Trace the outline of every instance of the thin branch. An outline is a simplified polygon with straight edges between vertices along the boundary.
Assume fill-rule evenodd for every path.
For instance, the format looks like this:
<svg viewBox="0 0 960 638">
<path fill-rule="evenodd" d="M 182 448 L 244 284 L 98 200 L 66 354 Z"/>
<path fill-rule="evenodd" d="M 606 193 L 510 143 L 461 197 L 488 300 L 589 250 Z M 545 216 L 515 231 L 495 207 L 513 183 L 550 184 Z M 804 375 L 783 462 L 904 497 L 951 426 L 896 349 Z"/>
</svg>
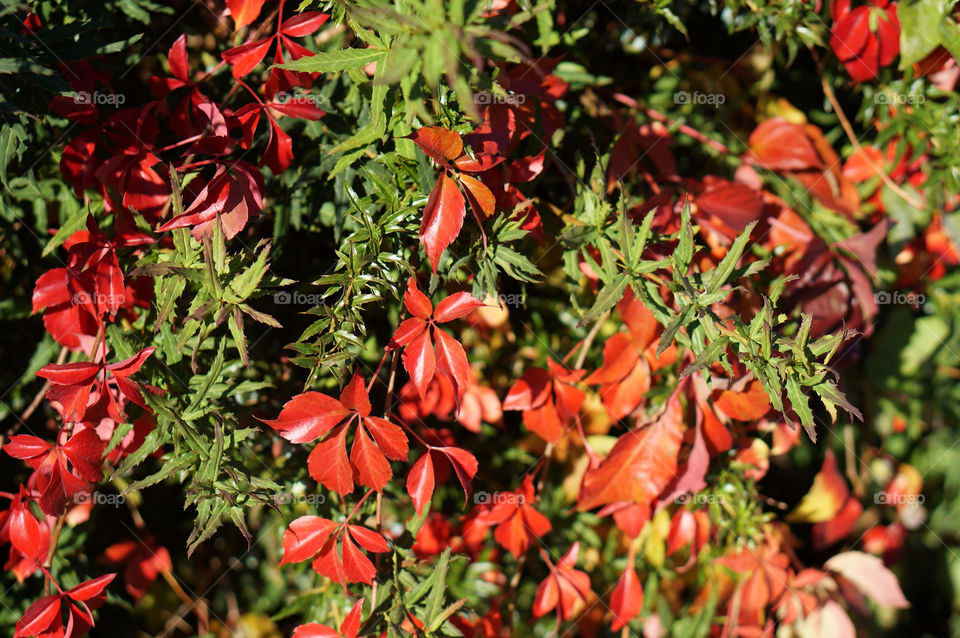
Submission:
<svg viewBox="0 0 960 638">
<path fill-rule="evenodd" d="M 862 148 L 849 120 L 843 111 L 832 88 L 829 84 L 824 74 L 820 58 L 812 47 L 808 47 L 817 67 L 823 92 L 831 104 L 850 143 L 858 150 Z M 917 200 L 897 184 L 893 180 L 886 171 L 873 160 L 866 152 L 863 156 L 868 165 L 877 173 L 886 186 L 914 208 L 921 210 L 925 207 L 923 203 Z"/>
</svg>

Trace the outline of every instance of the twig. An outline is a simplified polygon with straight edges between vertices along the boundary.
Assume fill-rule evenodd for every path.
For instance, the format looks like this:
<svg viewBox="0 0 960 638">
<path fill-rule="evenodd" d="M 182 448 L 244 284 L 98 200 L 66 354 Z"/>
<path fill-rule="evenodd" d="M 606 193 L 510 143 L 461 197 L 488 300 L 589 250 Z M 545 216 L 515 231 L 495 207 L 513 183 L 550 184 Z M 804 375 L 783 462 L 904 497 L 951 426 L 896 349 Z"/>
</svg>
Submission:
<svg viewBox="0 0 960 638">
<path fill-rule="evenodd" d="M 591 345 L 602 325 L 610 315 L 610 311 L 606 310 L 596 321 L 582 343 L 581 344 L 577 359 L 574 366 L 575 370 L 581 369 Z"/>
<path fill-rule="evenodd" d="M 736 157 L 738 157 L 725 145 L 708 137 L 699 131 L 685 124 L 672 120 L 668 117 L 660 112 L 648 107 L 644 109 L 644 113 L 651 118 L 669 126 L 675 126 L 678 131 L 722 153 Z M 747 163 L 752 163 L 751 159 L 747 156 L 740 159 Z"/>
<path fill-rule="evenodd" d="M 824 74 L 820 58 L 812 47 L 808 47 L 817 67 L 821 82 L 822 90 L 833 108 L 847 137 L 856 150 L 860 150 L 862 146 L 857 138 L 850 122 L 843 111 L 832 88 L 829 84 Z M 868 165 L 877 173 L 884 184 L 905 201 L 915 208 L 922 210 L 925 205 L 916 199 L 894 182 L 887 172 L 872 159 L 867 153 L 863 156 Z"/>
</svg>

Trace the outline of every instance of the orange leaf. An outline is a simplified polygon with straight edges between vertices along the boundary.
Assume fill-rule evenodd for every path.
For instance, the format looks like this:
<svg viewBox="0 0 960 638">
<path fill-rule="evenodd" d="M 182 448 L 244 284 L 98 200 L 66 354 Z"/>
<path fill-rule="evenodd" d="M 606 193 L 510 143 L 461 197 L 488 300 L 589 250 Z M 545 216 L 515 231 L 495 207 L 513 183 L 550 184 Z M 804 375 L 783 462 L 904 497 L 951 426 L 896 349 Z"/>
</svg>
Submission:
<svg viewBox="0 0 960 638">
<path fill-rule="evenodd" d="M 642 429 L 631 431 L 621 437 L 598 467 L 587 472 L 583 480 L 578 509 L 586 510 L 616 502 L 625 501 L 641 504 L 649 504 L 675 477 L 677 469 L 677 459 L 683 434 L 683 418 L 679 395 L 675 393 L 669 400 L 665 411 L 654 423 Z"/>
</svg>

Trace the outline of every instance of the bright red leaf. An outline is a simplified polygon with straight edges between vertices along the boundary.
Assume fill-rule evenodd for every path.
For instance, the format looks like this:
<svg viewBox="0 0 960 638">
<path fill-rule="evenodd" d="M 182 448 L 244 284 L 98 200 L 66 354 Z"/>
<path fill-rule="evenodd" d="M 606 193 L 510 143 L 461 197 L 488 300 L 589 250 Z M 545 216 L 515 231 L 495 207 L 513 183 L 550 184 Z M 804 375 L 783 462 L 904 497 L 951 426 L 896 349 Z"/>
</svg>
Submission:
<svg viewBox="0 0 960 638">
<path fill-rule="evenodd" d="M 304 443 L 323 438 L 312 450 L 308 459 L 308 471 L 314 479 L 342 496 L 353 491 L 355 482 L 380 492 L 393 475 L 388 460 L 406 460 L 408 452 L 408 439 L 399 427 L 384 419 L 370 416 L 370 404 L 362 376 L 355 373 L 338 400 L 318 392 L 308 392 L 298 395 L 286 403 L 277 419 L 262 421 L 279 432 L 281 436 L 294 443 Z M 353 422 L 357 422 L 349 459 L 346 450 L 346 434 Z"/>
</svg>

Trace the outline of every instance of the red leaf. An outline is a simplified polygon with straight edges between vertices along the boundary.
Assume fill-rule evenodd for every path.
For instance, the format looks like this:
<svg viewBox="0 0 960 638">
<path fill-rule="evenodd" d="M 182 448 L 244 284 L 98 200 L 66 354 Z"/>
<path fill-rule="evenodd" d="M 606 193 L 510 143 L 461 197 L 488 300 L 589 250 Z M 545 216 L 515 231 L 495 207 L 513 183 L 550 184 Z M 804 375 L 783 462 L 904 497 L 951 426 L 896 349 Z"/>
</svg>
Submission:
<svg viewBox="0 0 960 638">
<path fill-rule="evenodd" d="M 498 524 L 494 532 L 494 539 L 517 558 L 525 553 L 535 540 L 550 531 L 552 527 L 548 519 L 534 508 L 535 489 L 530 475 L 526 475 L 519 489 L 511 494 L 497 494 L 498 498 L 489 511 L 478 515 L 477 520 L 482 524 Z"/>
<path fill-rule="evenodd" d="M 347 529 L 349 533 L 357 542 L 362 547 L 368 551 L 377 553 L 381 553 L 389 551 L 389 546 L 383 536 L 379 533 L 364 527 L 356 525 L 347 525 Z"/>
<path fill-rule="evenodd" d="M 292 638 L 340 638 L 340 634 L 335 630 L 325 625 L 317 623 L 309 623 L 295 627 Z"/>
<path fill-rule="evenodd" d="M 316 11 L 311 11 L 292 16 L 284 21 L 280 28 L 281 33 L 286 36 L 291 37 L 303 37 L 312 34 L 329 19 L 330 15 Z"/>
<path fill-rule="evenodd" d="M 868 6 L 861 6 L 848 13 L 836 22 L 832 30 L 832 36 L 829 44 L 840 61 L 846 62 L 855 58 L 861 54 L 871 36 L 869 28 L 870 10 Z"/>
<path fill-rule="evenodd" d="M 263 59 L 266 55 L 272 43 L 272 37 L 264 40 L 243 45 L 229 49 L 223 52 L 221 57 L 228 64 L 232 66 L 232 73 L 233 77 L 238 79 L 243 77 L 252 71 Z"/>
<path fill-rule="evenodd" d="M 616 502 L 625 501 L 641 504 L 650 504 L 675 477 L 683 431 L 682 412 L 678 392 L 669 399 L 664 413 L 652 424 L 642 429 L 632 431 L 620 437 L 607 456 L 596 469 L 589 470 L 584 477 L 579 500 L 579 510 L 586 510 Z"/>
<path fill-rule="evenodd" d="M 29 435 L 12 435 L 7 444 L 3 446 L 3 450 L 12 457 L 24 460 L 28 459 L 32 459 L 47 453 L 52 447 L 50 443 L 45 440 L 35 436 Z"/>
<path fill-rule="evenodd" d="M 534 603 L 532 609 L 534 618 L 538 618 L 548 613 L 557 606 L 559 599 L 559 590 L 558 581 L 552 573 L 539 584 L 535 594 Z"/>
<path fill-rule="evenodd" d="M 381 491 L 392 476 L 392 472 L 389 463 L 383 454 L 377 447 L 367 433 L 365 428 L 361 426 L 356 429 L 351 451 L 350 462 L 354 469 L 357 482 L 377 491 Z"/>
<path fill-rule="evenodd" d="M 40 561 L 44 560 L 50 541 L 50 535 L 45 522 L 38 521 L 31 511 L 27 504 L 20 499 L 15 499 L 11 504 L 9 517 L 7 521 L 7 527 L 10 542 L 14 548 L 26 557 Z M 21 486 L 21 499 L 24 493 Z"/>
<path fill-rule="evenodd" d="M 443 299 L 437 306 L 433 314 L 434 320 L 438 323 L 445 323 L 466 316 L 477 308 L 484 306 L 483 302 L 477 299 L 470 294 L 465 292 L 458 292 Z"/>
<path fill-rule="evenodd" d="M 633 343 L 632 335 L 626 332 L 618 332 L 608 339 L 604 345 L 603 352 L 603 366 L 584 379 L 584 383 L 589 385 L 614 383 L 623 380 L 633 369 L 639 359 L 640 355 Z"/>
<path fill-rule="evenodd" d="M 444 374 L 453 382 L 458 399 L 462 397 L 470 383 L 472 376 L 472 372 L 464 350 L 460 343 L 440 329 L 434 329 L 436 356 L 436 367 L 438 371 Z"/>
<path fill-rule="evenodd" d="M 823 165 L 813 145 L 804 133 L 803 128 L 780 117 L 766 119 L 754 130 L 749 139 L 750 154 L 764 167 L 774 170 L 801 170 L 814 168 L 821 169 Z"/>
<path fill-rule="evenodd" d="M 315 440 L 325 435 L 348 415 L 349 411 L 340 401 L 318 392 L 310 391 L 296 396 L 286 403 L 277 419 L 273 420 L 260 420 L 275 429 L 286 439 L 294 443 L 303 443 Z"/>
<path fill-rule="evenodd" d="M 763 200 L 760 192 L 745 185 L 720 179 L 712 179 L 705 190 L 694 198 L 699 209 L 718 218 L 727 226 L 738 233 L 742 232 L 749 223 L 760 218 L 763 208 Z"/>
<path fill-rule="evenodd" d="M 280 565 L 300 562 L 311 558 L 321 550 L 337 527 L 337 523 L 317 516 L 302 516 L 291 522 L 284 534 L 283 541 L 283 555 Z"/>
<path fill-rule="evenodd" d="M 33 636 L 49 636 L 53 638 L 57 635 L 55 631 L 49 631 L 54 628 L 60 629 L 62 636 L 62 622 L 60 616 L 60 596 L 55 594 L 43 597 L 32 604 L 16 624 L 14 638 L 25 638 Z"/>
<path fill-rule="evenodd" d="M 435 374 L 436 365 L 434 348 L 430 338 L 429 331 L 424 330 L 409 343 L 403 352 L 402 359 L 404 367 L 414 383 L 421 398 L 425 397 L 429 385 Z"/>
<path fill-rule="evenodd" d="M 409 472 L 406 483 L 406 489 L 412 500 L 418 516 L 422 514 L 423 509 L 432 497 L 435 487 L 435 479 L 433 462 L 429 450 L 418 459 Z"/>
<path fill-rule="evenodd" d="M 114 580 L 116 574 L 107 574 L 102 576 L 82 583 L 66 591 L 65 595 L 76 601 L 90 601 L 102 596 L 106 587 Z"/>
<path fill-rule="evenodd" d="M 114 377 L 122 377 L 126 378 L 135 373 L 140 369 L 148 357 L 156 350 L 153 346 L 143 349 L 128 359 L 115 363 L 104 366 L 105 369 L 111 372 Z"/>
<path fill-rule="evenodd" d="M 356 638 L 359 630 L 364 599 L 360 597 L 348 613 L 340 627 L 340 633 L 346 638 Z"/>
<path fill-rule="evenodd" d="M 236 180 L 221 166 L 216 174 L 199 192 L 184 213 L 170 220 L 157 228 L 157 232 L 164 232 L 181 227 L 194 226 L 192 233 L 198 240 L 204 236 L 213 232 L 212 224 L 219 215 L 223 228 L 225 237 L 230 240 L 244 228 L 249 218 L 257 215 L 262 207 L 262 194 L 263 186 L 262 177 L 256 169 L 250 165 L 238 160 L 230 166 L 236 173 Z"/>
<path fill-rule="evenodd" d="M 531 367 L 526 369 L 521 377 L 509 391 L 502 405 L 502 409 L 507 411 L 514 410 L 528 410 L 539 407 L 549 399 L 552 387 L 552 380 L 548 371 L 538 367 Z"/>
<path fill-rule="evenodd" d="M 99 437 L 94 429 L 85 429 L 74 433 L 68 441 L 60 448 L 63 454 L 71 463 L 74 474 L 91 482 L 96 482 L 102 478 L 102 459 L 106 445 Z"/>
<path fill-rule="evenodd" d="M 329 489 L 342 496 L 352 492 L 354 487 L 352 470 L 346 453 L 346 427 L 341 427 L 338 431 L 314 447 L 308 458 L 308 471 L 310 476 Z"/>
<path fill-rule="evenodd" d="M 534 617 L 539 617 L 556 608 L 558 616 L 561 621 L 572 618 L 582 609 L 587 597 L 591 594 L 589 577 L 584 573 L 573 568 L 577 560 L 579 543 L 574 543 L 570 550 L 552 567 L 550 575 L 541 583 L 536 592 L 533 609 Z"/>
<path fill-rule="evenodd" d="M 323 117 L 326 113 L 321 109 L 308 97 L 302 97 L 284 100 L 283 102 L 271 102 L 267 104 L 270 109 L 284 115 L 301 119 L 306 119 L 314 121 L 318 120 Z"/>
<path fill-rule="evenodd" d="M 463 143 L 459 134 L 441 127 L 422 127 L 410 134 L 409 138 L 429 156 L 437 162 L 442 165 L 459 157 L 463 152 Z"/>
<path fill-rule="evenodd" d="M 189 69 L 186 48 L 186 34 L 182 34 L 169 49 L 168 58 L 171 74 L 185 83 L 189 82 Z"/>
<path fill-rule="evenodd" d="M 226 0 L 226 4 L 235 23 L 235 28 L 238 29 L 253 22 L 258 16 L 264 3 L 264 0 Z"/>
<path fill-rule="evenodd" d="M 470 485 L 478 470 L 478 463 L 475 457 L 467 451 L 460 448 L 452 447 L 440 447 L 431 449 L 434 452 L 443 454 L 451 464 L 465 493 L 465 504 L 471 490 Z"/>
<path fill-rule="evenodd" d="M 267 147 L 260 164 L 268 166 L 275 175 L 283 172 L 290 166 L 293 160 L 292 143 L 291 137 L 284 131 L 279 126 L 273 119 L 270 119 L 271 132 Z"/>
<path fill-rule="evenodd" d="M 886 15 L 878 19 L 876 36 L 879 42 L 880 47 L 879 54 L 879 65 L 886 66 L 892 63 L 899 53 L 900 37 L 901 28 L 898 18 L 896 5 L 892 5 L 886 9 Z"/>
<path fill-rule="evenodd" d="M 386 350 L 392 350 L 407 345 L 426 330 L 428 324 L 422 319 L 414 317 L 403 321 L 397 329 L 387 346 Z"/>
<path fill-rule="evenodd" d="M 138 602 L 143 598 L 161 573 L 172 569 L 171 557 L 167 549 L 159 545 L 153 537 L 148 536 L 144 539 L 131 539 L 119 541 L 106 549 L 99 561 L 115 567 L 123 566 L 126 591 Z"/>
<path fill-rule="evenodd" d="M 70 302 L 72 295 L 68 288 L 69 282 L 68 270 L 64 268 L 55 268 L 44 273 L 36 282 L 32 297 L 32 309 L 35 314 L 43 309 Z"/>
<path fill-rule="evenodd" d="M 404 304 L 407 310 L 415 317 L 424 320 L 429 319 L 433 313 L 433 306 L 429 299 L 420 291 L 415 277 L 411 276 L 408 280 L 407 288 L 404 294 Z"/>
<path fill-rule="evenodd" d="M 364 422 L 368 430 L 385 456 L 393 460 L 406 461 L 408 454 L 408 440 L 402 429 L 398 426 L 382 418 L 376 417 L 367 417 Z"/>
<path fill-rule="evenodd" d="M 355 372 L 350 381 L 343 389 L 340 396 L 340 401 L 346 409 L 358 412 L 360 416 L 365 417 L 369 415 L 371 410 L 371 406 L 367 392 L 364 383 L 364 379 L 359 373 Z"/>
<path fill-rule="evenodd" d="M 529 430 L 547 442 L 555 443 L 561 439 L 566 432 L 564 425 L 553 401 L 547 401 L 541 407 L 523 411 L 523 422 Z"/>
<path fill-rule="evenodd" d="M 612 631 L 616 632 L 623 627 L 640 612 L 643 606 L 643 590 L 635 570 L 632 565 L 628 565 L 622 573 L 611 595 L 610 602 L 611 611 L 613 612 Z"/>
<path fill-rule="evenodd" d="M 462 226 L 465 210 L 464 198 L 454 181 L 445 174 L 441 174 L 424 209 L 419 235 L 424 246 L 433 271 L 436 272 L 442 253 L 457 237 Z"/>
<path fill-rule="evenodd" d="M 53 383 L 60 385 L 78 385 L 91 383 L 96 375 L 102 367 L 96 363 L 78 362 L 77 363 L 55 364 L 48 364 L 37 371 L 36 375 L 49 380 Z"/>
<path fill-rule="evenodd" d="M 345 576 L 349 582 L 357 582 L 372 585 L 374 577 L 376 576 L 376 569 L 373 564 L 360 550 L 353 541 L 349 533 L 343 535 L 342 540 L 342 557 Z"/>
</svg>

